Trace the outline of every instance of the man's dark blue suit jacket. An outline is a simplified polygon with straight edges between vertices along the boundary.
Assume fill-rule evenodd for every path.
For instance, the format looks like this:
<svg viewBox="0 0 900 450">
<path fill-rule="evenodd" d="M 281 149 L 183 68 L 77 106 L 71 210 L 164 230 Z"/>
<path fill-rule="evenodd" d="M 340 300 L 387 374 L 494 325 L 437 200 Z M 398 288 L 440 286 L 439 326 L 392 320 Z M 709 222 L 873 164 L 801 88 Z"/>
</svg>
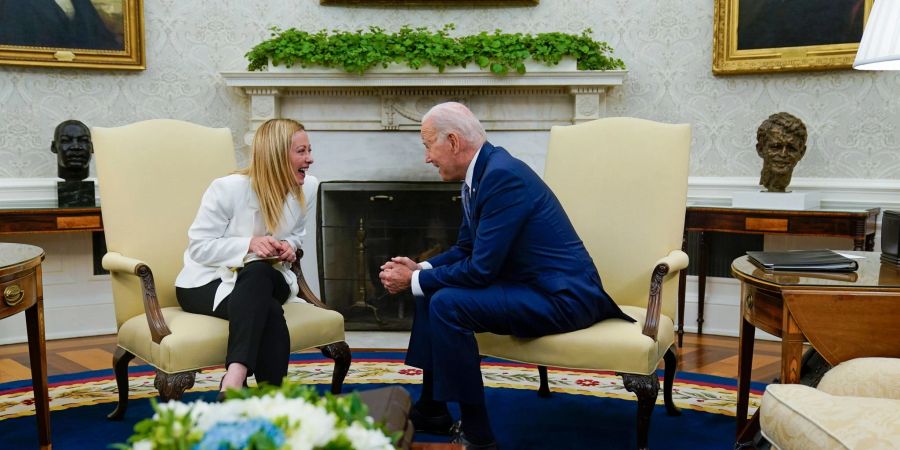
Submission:
<svg viewBox="0 0 900 450">
<path fill-rule="evenodd" d="M 475 163 L 470 203 L 471 221 L 463 218 L 456 244 L 449 250 L 429 260 L 434 269 L 419 271 L 419 283 L 427 297 L 444 287 L 481 288 L 498 282 L 524 285 L 540 293 L 547 302 L 547 307 L 562 313 L 571 321 L 570 329 L 580 329 L 607 318 L 621 318 L 634 321 L 619 309 L 604 290 L 598 273 L 591 258 L 555 195 L 533 170 L 520 160 L 513 157 L 504 149 L 485 142 Z M 536 330 L 532 323 L 526 328 L 512 326 L 513 335 L 538 335 L 563 331 L 558 329 Z"/>
</svg>

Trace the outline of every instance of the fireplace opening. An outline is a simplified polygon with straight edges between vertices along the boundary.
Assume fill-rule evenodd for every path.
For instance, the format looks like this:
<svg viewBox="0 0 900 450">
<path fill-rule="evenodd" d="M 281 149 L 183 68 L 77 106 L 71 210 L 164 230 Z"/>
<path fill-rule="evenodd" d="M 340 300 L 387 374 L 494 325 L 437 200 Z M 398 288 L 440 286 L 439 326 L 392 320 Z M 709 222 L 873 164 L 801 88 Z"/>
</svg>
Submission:
<svg viewBox="0 0 900 450">
<path fill-rule="evenodd" d="M 461 216 L 460 182 L 376 182 L 330 181 L 320 183 L 318 198 L 318 272 L 322 299 L 329 307 L 344 314 L 346 330 L 387 331 L 411 329 L 414 299 L 411 293 L 389 294 L 382 286 L 378 277 L 380 266 L 394 256 L 408 256 L 418 263 L 446 250 L 456 241 Z"/>
</svg>

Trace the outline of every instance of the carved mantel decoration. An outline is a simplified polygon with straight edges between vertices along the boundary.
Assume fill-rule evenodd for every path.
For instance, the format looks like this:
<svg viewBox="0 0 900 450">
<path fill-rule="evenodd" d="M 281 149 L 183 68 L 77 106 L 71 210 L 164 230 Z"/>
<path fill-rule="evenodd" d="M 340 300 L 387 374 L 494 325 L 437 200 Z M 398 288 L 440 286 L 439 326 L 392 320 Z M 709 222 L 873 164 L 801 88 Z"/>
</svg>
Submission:
<svg viewBox="0 0 900 450">
<path fill-rule="evenodd" d="M 549 68 L 543 71 L 530 71 L 521 75 L 497 76 L 487 72 L 456 72 L 432 73 L 415 71 L 356 75 L 328 69 L 306 69 L 294 72 L 222 72 L 227 86 L 241 88 L 250 98 L 250 130 L 246 138 L 250 138 L 260 124 L 271 118 L 290 117 L 302 120 L 308 130 L 363 131 L 383 130 L 396 131 L 419 130 L 421 116 L 434 104 L 451 100 L 464 102 L 481 118 L 487 130 L 547 130 L 554 125 L 569 125 L 606 116 L 606 90 L 623 83 L 627 71 L 557 71 Z"/>
</svg>

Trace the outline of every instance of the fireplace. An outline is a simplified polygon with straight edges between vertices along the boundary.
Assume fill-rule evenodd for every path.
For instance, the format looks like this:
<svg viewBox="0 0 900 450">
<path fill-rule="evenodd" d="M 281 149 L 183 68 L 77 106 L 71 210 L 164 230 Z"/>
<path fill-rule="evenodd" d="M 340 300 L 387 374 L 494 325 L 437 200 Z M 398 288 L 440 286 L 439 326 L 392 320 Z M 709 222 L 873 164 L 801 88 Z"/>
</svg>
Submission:
<svg viewBox="0 0 900 450">
<path fill-rule="evenodd" d="M 318 216 L 317 243 L 319 287 L 323 301 L 331 308 L 344 314 L 346 330 L 409 330 L 412 322 L 413 297 L 410 292 L 394 295 L 387 293 L 381 285 L 378 276 L 382 264 L 394 256 L 407 256 L 417 261 L 422 261 L 447 249 L 455 242 L 461 217 L 460 195 L 460 183 L 428 182 L 389 182 L 327 181 L 320 184 L 318 196 Z"/>
</svg>

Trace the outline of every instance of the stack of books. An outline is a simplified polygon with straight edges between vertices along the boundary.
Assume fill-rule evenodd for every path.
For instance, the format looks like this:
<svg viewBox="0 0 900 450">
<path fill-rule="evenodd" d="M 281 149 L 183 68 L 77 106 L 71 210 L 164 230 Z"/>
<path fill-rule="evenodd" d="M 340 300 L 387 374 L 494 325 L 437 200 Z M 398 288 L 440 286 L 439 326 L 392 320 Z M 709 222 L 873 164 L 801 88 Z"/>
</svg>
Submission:
<svg viewBox="0 0 900 450">
<path fill-rule="evenodd" d="M 756 265 L 767 270 L 780 271 L 808 271 L 831 272 L 852 272 L 858 270 L 858 263 L 854 260 L 831 250 L 798 250 L 794 251 L 748 251 L 747 254 L 750 261 Z"/>
</svg>

